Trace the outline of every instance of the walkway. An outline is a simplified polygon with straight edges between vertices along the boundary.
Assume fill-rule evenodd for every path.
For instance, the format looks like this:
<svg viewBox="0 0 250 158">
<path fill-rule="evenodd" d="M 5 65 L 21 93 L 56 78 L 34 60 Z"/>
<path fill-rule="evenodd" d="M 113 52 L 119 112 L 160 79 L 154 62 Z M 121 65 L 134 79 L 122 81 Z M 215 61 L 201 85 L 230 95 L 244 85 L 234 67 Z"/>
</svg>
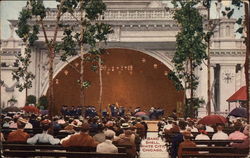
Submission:
<svg viewBox="0 0 250 158">
<path fill-rule="evenodd" d="M 158 121 L 148 121 L 149 131 L 147 135 L 147 139 L 143 140 L 142 140 L 141 144 L 140 153 L 140 158 L 169 158 L 168 153 L 166 150 L 165 142 L 161 140 L 162 139 L 158 137 L 157 129 L 157 125 Z"/>
</svg>

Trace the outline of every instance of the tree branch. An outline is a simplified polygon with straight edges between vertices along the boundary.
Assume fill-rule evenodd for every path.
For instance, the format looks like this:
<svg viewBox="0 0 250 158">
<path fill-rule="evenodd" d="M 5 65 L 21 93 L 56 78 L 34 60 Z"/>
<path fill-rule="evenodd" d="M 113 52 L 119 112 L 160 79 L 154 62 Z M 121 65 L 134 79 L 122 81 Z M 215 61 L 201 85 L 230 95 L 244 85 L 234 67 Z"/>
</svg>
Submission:
<svg viewBox="0 0 250 158">
<path fill-rule="evenodd" d="M 65 0 L 62 0 L 59 7 L 56 19 L 56 26 L 53 39 L 53 43 L 55 44 L 56 43 L 57 35 L 59 27 L 59 23 L 60 19 L 63 14 L 61 14 L 62 10 L 62 7 Z"/>
<path fill-rule="evenodd" d="M 80 71 L 73 65 L 68 61 L 66 59 L 66 61 L 68 64 L 70 66 L 77 72 L 80 74 Z"/>
<path fill-rule="evenodd" d="M 80 24 L 81 22 L 80 23 L 79 19 L 77 19 L 77 17 L 72 13 L 69 14 Z"/>
<path fill-rule="evenodd" d="M 43 20 L 41 17 L 40 21 L 40 25 L 41 23 L 43 33 L 45 38 L 45 42 L 49 50 L 51 50 L 51 45 L 50 47 L 49 42 L 46 30 L 45 29 L 44 22 L 43 24 Z"/>
</svg>

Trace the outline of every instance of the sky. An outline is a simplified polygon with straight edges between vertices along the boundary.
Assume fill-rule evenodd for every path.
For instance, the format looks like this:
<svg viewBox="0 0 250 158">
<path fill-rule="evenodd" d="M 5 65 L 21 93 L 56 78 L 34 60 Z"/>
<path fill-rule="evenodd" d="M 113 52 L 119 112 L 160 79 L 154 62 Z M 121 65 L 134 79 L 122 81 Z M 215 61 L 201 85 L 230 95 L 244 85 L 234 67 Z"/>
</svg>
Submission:
<svg viewBox="0 0 250 158">
<path fill-rule="evenodd" d="M 17 19 L 18 19 L 19 13 L 21 11 L 22 7 L 24 7 L 26 3 L 26 0 L 0 0 L 0 29 L 1 39 L 8 39 L 10 36 L 10 31 L 9 24 L 8 20 Z M 47 0 L 49 1 L 44 0 L 45 4 L 45 7 L 51 7 L 55 8 L 56 6 L 56 2 L 52 0 Z M 216 12 L 214 2 L 211 8 L 211 15 L 212 19 L 214 17 Z M 237 17 L 243 14 L 243 13 L 242 9 L 241 11 L 236 11 L 234 15 L 235 16 Z M 169 4 L 169 0 L 161 0 L 164 1 Z"/>
</svg>

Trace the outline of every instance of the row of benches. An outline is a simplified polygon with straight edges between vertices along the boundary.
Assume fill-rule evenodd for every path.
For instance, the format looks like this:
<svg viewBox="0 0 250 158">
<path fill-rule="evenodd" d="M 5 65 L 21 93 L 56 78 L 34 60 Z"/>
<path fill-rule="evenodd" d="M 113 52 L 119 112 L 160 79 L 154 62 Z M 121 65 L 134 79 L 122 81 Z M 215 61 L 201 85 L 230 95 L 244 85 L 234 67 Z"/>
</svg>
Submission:
<svg viewBox="0 0 250 158">
<path fill-rule="evenodd" d="M 118 152 L 120 153 L 111 153 L 113 154 L 107 153 L 97 153 L 95 147 L 64 147 L 60 145 L 39 144 L 33 145 L 27 144 L 11 143 L 5 142 L 2 144 L 2 148 L 3 156 L 10 157 L 29 157 L 42 156 L 63 157 L 74 157 L 93 158 L 91 157 L 98 158 L 123 158 L 128 157 L 127 152 L 126 154 L 126 149 L 131 148 L 131 146 L 127 145 L 118 146 Z"/>
<path fill-rule="evenodd" d="M 185 151 L 182 155 L 183 158 L 187 158 L 194 157 L 198 158 L 199 157 L 206 158 L 204 157 L 217 158 L 241 158 L 242 157 L 246 158 L 249 153 L 249 149 L 239 149 L 231 147 L 220 147 L 217 146 L 213 147 L 189 147 L 183 148 L 183 151 Z"/>
<path fill-rule="evenodd" d="M 202 157 L 221 158 L 225 158 L 229 157 L 236 158 L 246 157 L 249 151 L 249 149 L 241 149 L 241 150 L 234 148 L 229 145 L 232 143 L 241 143 L 244 141 L 242 140 L 191 140 L 197 145 L 199 146 L 195 147 L 191 147 L 183 148 L 184 153 L 183 153 L 182 157 L 184 158 L 189 157 Z M 173 135 L 167 135 L 169 136 L 165 138 L 168 152 L 170 152 L 171 147 L 172 143 L 171 141 L 172 141 L 171 136 Z M 204 146 L 202 147 L 199 145 L 205 145 L 205 148 Z"/>
</svg>

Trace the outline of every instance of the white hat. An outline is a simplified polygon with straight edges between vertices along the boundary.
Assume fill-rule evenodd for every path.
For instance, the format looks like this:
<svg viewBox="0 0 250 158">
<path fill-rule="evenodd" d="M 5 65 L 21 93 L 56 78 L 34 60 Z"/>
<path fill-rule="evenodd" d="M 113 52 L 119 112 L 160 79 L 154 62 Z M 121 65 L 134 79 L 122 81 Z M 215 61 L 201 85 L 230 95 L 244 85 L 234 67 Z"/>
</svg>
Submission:
<svg viewBox="0 0 250 158">
<path fill-rule="evenodd" d="M 105 136 L 110 137 L 114 137 L 114 132 L 110 130 L 108 130 L 104 132 Z"/>
</svg>

